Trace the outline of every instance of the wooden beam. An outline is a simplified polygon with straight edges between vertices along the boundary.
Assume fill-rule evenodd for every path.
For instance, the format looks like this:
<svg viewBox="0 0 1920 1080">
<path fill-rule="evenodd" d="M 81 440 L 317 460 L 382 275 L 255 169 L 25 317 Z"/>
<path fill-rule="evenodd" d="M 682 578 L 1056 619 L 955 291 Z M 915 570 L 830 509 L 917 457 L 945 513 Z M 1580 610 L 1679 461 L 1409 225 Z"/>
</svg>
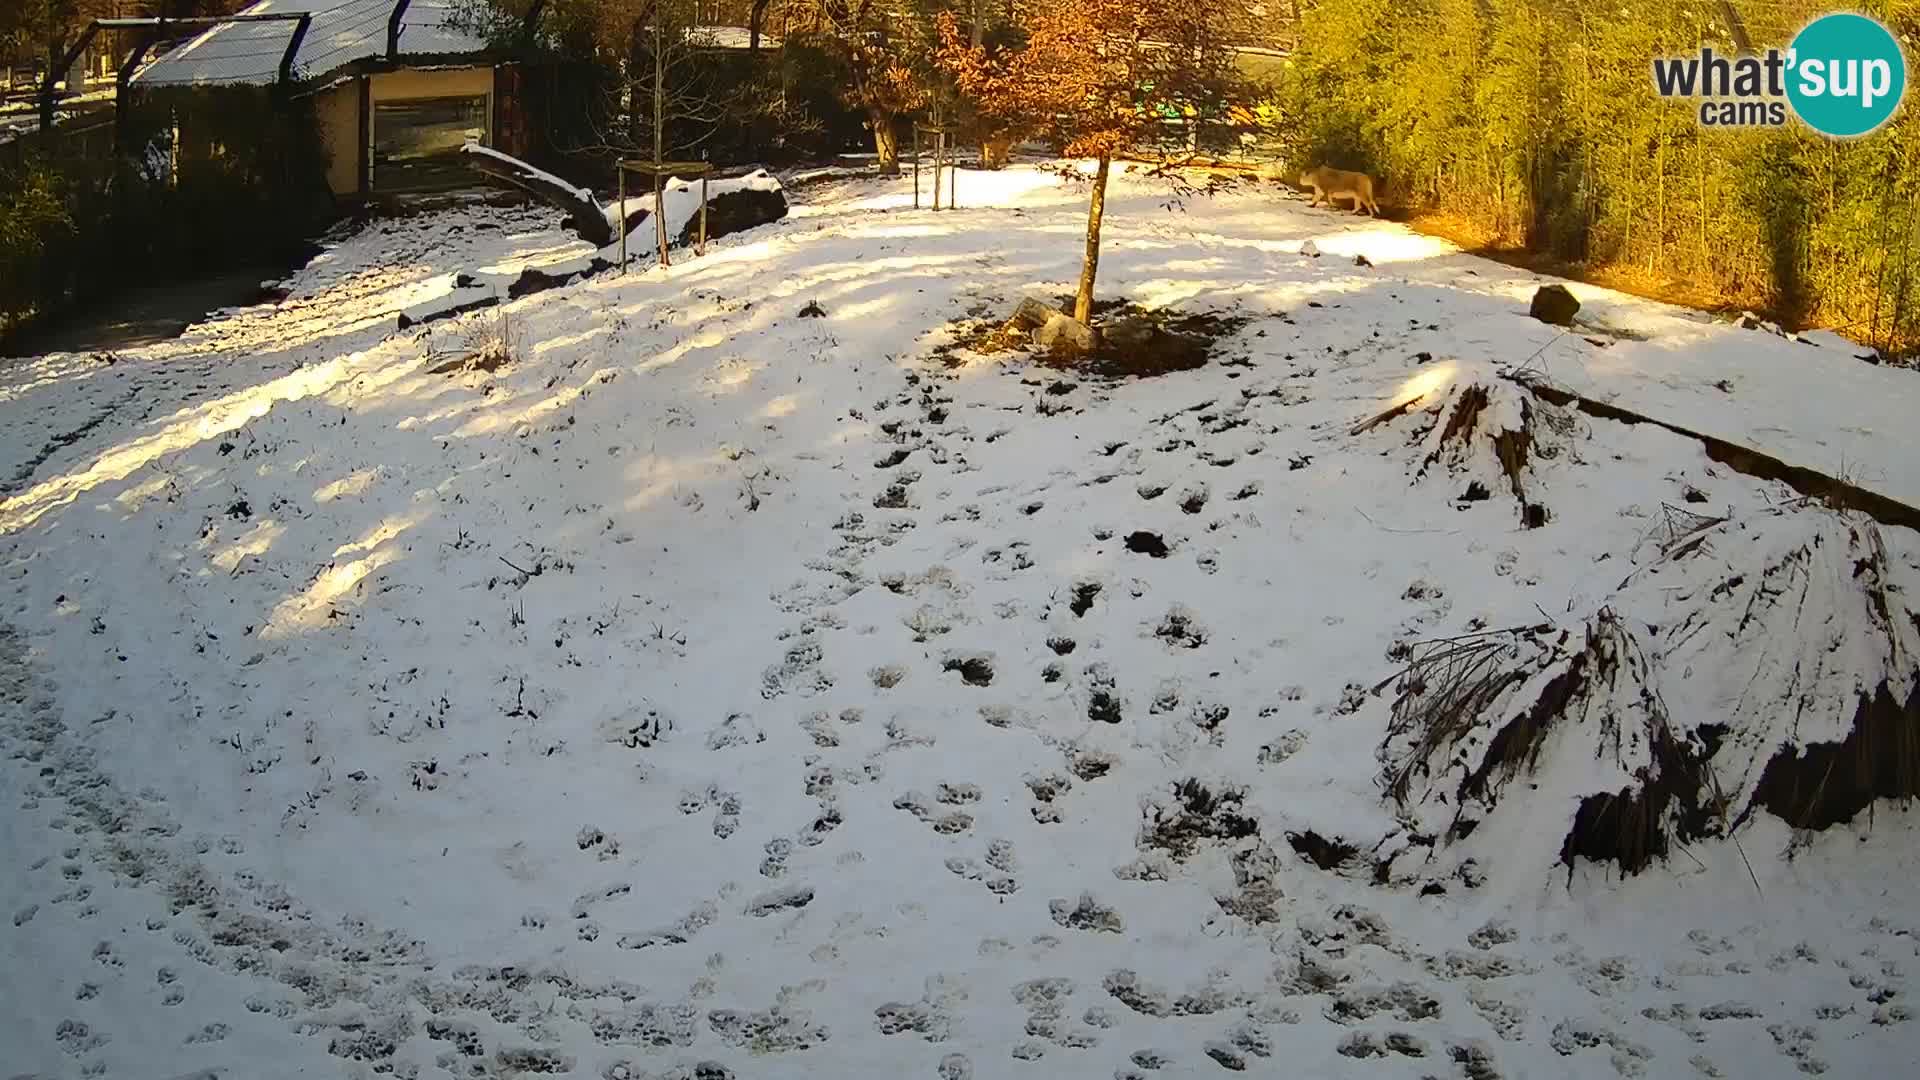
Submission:
<svg viewBox="0 0 1920 1080">
<path fill-rule="evenodd" d="M 357 158 L 357 191 L 363 199 L 371 194 L 371 169 L 372 121 L 371 82 L 369 75 L 356 76 L 358 95 L 358 134 L 356 154 Z"/>
<path fill-rule="evenodd" d="M 115 145 L 117 154 L 125 155 L 127 151 L 125 144 L 126 137 L 129 84 L 132 76 L 154 44 L 160 40 L 165 31 L 164 22 L 142 37 L 117 70 L 115 97 Z"/>
<path fill-rule="evenodd" d="M 569 216 L 572 232 L 598 248 L 606 248 L 617 239 L 602 207 L 592 199 L 590 193 L 576 188 L 516 158 L 497 151 L 471 152 L 479 148 L 469 143 L 462 151 L 467 165 L 472 169 L 520 188 L 562 210 Z"/>
<path fill-rule="evenodd" d="M 43 134 L 53 128 L 54 89 L 57 83 L 63 80 L 65 74 L 78 59 L 101 27 L 99 19 L 90 22 L 75 45 L 70 48 L 56 65 L 49 68 L 42 85 L 40 106 L 41 122 L 40 127 Z"/>
<path fill-rule="evenodd" d="M 398 58 L 399 41 L 404 16 L 410 4 L 410 0 L 395 0 L 394 6 L 389 16 L 387 28 L 386 49 L 385 55 L 390 59 Z"/>
<path fill-rule="evenodd" d="M 281 59 L 278 70 L 278 82 L 284 85 L 291 81 L 294 62 L 311 24 L 311 13 L 300 13 L 294 31 Z"/>
</svg>

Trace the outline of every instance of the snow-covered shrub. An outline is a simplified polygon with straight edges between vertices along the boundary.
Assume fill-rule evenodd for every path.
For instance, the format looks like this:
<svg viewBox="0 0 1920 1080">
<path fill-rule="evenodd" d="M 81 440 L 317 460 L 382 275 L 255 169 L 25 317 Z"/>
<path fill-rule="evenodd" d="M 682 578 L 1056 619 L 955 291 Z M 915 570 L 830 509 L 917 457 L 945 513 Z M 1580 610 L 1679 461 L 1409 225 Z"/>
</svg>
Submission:
<svg viewBox="0 0 1920 1080">
<path fill-rule="evenodd" d="M 1517 502 L 1523 523 L 1530 528 L 1543 526 L 1551 516 L 1540 494 L 1537 461 L 1555 459 L 1565 452 L 1576 423 L 1565 411 L 1533 396 L 1526 388 L 1502 376 L 1489 365 L 1444 360 L 1417 379 L 1410 396 L 1352 429 L 1356 436 L 1404 417 L 1412 417 L 1405 445 L 1418 451 L 1408 468 L 1415 482 L 1441 476 L 1454 486 L 1455 496 L 1460 502 L 1477 502 L 1508 494 Z"/>
<path fill-rule="evenodd" d="M 1920 622 L 1910 589 L 1919 544 L 1902 529 L 1890 537 L 1869 519 L 1801 500 L 1736 520 L 1697 519 L 1675 528 L 1579 628 L 1537 626 L 1424 644 L 1399 676 L 1387 736 L 1380 750 L 1383 788 L 1418 833 L 1523 865 L 1586 859 L 1615 861 L 1635 873 L 1680 842 L 1729 834 L 1756 811 L 1768 811 L 1797 828 L 1819 828 L 1850 819 L 1877 799 L 1920 795 Z"/>
</svg>

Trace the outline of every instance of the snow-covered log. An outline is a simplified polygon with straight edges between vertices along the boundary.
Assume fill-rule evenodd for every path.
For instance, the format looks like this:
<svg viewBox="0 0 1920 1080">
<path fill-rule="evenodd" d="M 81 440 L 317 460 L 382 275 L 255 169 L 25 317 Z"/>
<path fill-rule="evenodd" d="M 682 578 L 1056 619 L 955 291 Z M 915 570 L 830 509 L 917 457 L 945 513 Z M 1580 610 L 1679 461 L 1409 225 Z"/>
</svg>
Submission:
<svg viewBox="0 0 1920 1080">
<path fill-rule="evenodd" d="M 568 214 L 566 225 L 584 240 L 602 248 L 618 239 L 605 211 L 587 189 L 572 185 L 519 159 L 475 143 L 468 143 L 461 148 L 468 165 L 477 171 L 516 186 L 550 203 Z"/>
</svg>

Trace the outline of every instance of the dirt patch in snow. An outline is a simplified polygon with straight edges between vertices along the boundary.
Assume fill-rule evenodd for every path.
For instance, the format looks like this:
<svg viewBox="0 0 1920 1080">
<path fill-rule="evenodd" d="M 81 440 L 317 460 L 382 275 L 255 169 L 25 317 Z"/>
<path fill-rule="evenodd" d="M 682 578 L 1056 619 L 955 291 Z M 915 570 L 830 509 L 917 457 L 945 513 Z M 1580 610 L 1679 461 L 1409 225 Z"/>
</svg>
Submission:
<svg viewBox="0 0 1920 1080">
<path fill-rule="evenodd" d="M 1256 836 L 1260 833 L 1259 821 L 1242 812 L 1246 792 L 1232 787 L 1213 788 L 1194 777 L 1174 785 L 1171 800 L 1147 807 L 1139 847 L 1164 851 L 1178 862 L 1187 859 L 1205 842 L 1230 842 Z"/>
<path fill-rule="evenodd" d="M 1173 310 L 1145 308 L 1124 299 L 1097 300 L 1094 306 L 1096 345 L 1091 351 L 1080 355 L 1036 356 L 1043 365 L 1108 380 L 1146 378 L 1202 368 L 1218 355 L 1224 344 L 1251 322 L 1247 317 L 1216 312 L 1185 313 Z M 994 356 L 1014 352 L 1032 352 L 1033 343 L 1030 331 L 1016 323 L 996 320 L 981 308 L 968 317 L 950 322 L 950 339 L 933 349 L 934 360 L 950 368 L 964 366 L 970 356 Z M 1071 313 L 1073 297 L 1056 297 L 1056 307 Z"/>
</svg>

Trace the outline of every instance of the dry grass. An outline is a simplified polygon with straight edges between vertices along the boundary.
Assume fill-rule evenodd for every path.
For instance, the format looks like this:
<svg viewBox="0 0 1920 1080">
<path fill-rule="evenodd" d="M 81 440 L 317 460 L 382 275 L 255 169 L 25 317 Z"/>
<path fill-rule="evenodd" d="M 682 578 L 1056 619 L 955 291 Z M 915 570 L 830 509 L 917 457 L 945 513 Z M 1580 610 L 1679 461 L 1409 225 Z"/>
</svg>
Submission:
<svg viewBox="0 0 1920 1080">
<path fill-rule="evenodd" d="M 1431 775 L 1437 762 L 1451 757 L 1509 691 L 1538 671 L 1538 661 L 1529 636 L 1552 631 L 1544 627 L 1491 631 L 1415 644 L 1408 664 L 1391 680 L 1396 689 L 1387 741 L 1411 735 L 1414 741 L 1413 750 L 1389 764 L 1383 782 L 1389 796 L 1404 805 L 1415 777 Z"/>
<path fill-rule="evenodd" d="M 1885 683 L 1871 695 L 1862 697 L 1849 736 L 1840 743 L 1815 744 L 1798 751 L 1791 747 L 1780 750 L 1768 763 L 1743 820 L 1757 808 L 1766 809 L 1797 829 L 1819 830 L 1851 820 L 1881 798 L 1909 801 L 1920 795 L 1920 688 L 1901 701 Z"/>
<path fill-rule="evenodd" d="M 1416 780 L 1459 766 L 1462 776 L 1448 797 L 1455 808 L 1453 835 L 1461 836 L 1469 807 L 1493 808 L 1513 781 L 1535 773 L 1550 735 L 1561 728 L 1588 730 L 1602 757 L 1625 768 L 1632 747 L 1650 747 L 1651 765 L 1635 770 L 1636 781 L 1615 792 L 1584 798 L 1562 843 L 1561 860 L 1571 866 L 1574 857 L 1617 862 L 1625 873 L 1636 873 L 1669 853 L 1673 844 L 1708 835 L 1725 823 L 1724 803 L 1707 763 L 1715 747 L 1677 734 L 1652 683 L 1651 661 L 1623 620 L 1605 609 L 1588 622 L 1584 641 L 1576 647 L 1570 634 L 1545 625 L 1493 632 L 1421 645 L 1400 677 L 1386 744 L 1409 748 L 1388 762 L 1382 781 L 1388 795 L 1405 808 Z"/>
<path fill-rule="evenodd" d="M 491 373 L 517 364 L 524 354 L 524 338 L 518 323 L 505 308 L 495 308 L 492 316 L 484 316 L 471 320 L 462 335 L 462 351 L 453 358 L 428 369 L 433 374 L 463 373 L 477 371 Z"/>
<path fill-rule="evenodd" d="M 1881 798 L 1909 801 L 1920 795 L 1920 681 L 1916 681 L 1903 698 L 1889 679 L 1861 695 L 1847 737 L 1841 742 L 1782 748 L 1768 761 L 1742 821 L 1760 806 L 1797 828 L 1820 830 L 1850 820 Z M 1853 564 L 1853 581 L 1863 590 L 1877 635 L 1886 641 L 1892 661 L 1912 667 L 1917 658 L 1900 655 L 1898 618 L 1920 630 L 1920 620 L 1902 603 L 1893 584 L 1883 536 L 1871 523 L 1860 523 L 1851 530 L 1859 556 Z"/>
<path fill-rule="evenodd" d="M 1626 578 L 1607 603 L 1654 621 L 1630 620 L 1604 605 L 1572 634 L 1542 625 L 1420 643 L 1393 679 L 1397 690 L 1382 752 L 1381 786 L 1403 813 L 1440 813 L 1429 830 L 1458 841 L 1510 794 L 1526 800 L 1534 777 L 1541 786 L 1573 783 L 1580 800 L 1560 844 L 1560 862 L 1608 861 L 1633 874 L 1699 838 L 1720 837 L 1739 843 L 1736 829 L 1758 810 L 1770 812 L 1797 830 L 1818 830 L 1855 819 L 1881 799 L 1912 800 L 1920 795 L 1920 616 L 1907 602 L 1906 564 L 1873 521 L 1808 498 L 1731 521 L 1669 505 L 1647 538 L 1658 550 L 1652 561 Z M 1676 718 L 1662 690 L 1684 695 L 1687 713 Z"/>
<path fill-rule="evenodd" d="M 1522 525 L 1528 529 L 1544 526 L 1552 516 L 1546 505 L 1528 490 L 1529 469 L 1535 458 L 1550 459 L 1560 455 L 1578 426 L 1570 414 L 1487 374 L 1462 374 L 1455 382 L 1393 405 L 1351 427 L 1348 434 L 1356 436 L 1415 412 L 1421 414 L 1408 442 L 1425 442 L 1427 449 L 1413 470 L 1416 479 L 1438 470 L 1472 479 L 1458 497 L 1463 503 L 1490 498 L 1494 485 L 1504 486 L 1518 503 Z"/>
</svg>

